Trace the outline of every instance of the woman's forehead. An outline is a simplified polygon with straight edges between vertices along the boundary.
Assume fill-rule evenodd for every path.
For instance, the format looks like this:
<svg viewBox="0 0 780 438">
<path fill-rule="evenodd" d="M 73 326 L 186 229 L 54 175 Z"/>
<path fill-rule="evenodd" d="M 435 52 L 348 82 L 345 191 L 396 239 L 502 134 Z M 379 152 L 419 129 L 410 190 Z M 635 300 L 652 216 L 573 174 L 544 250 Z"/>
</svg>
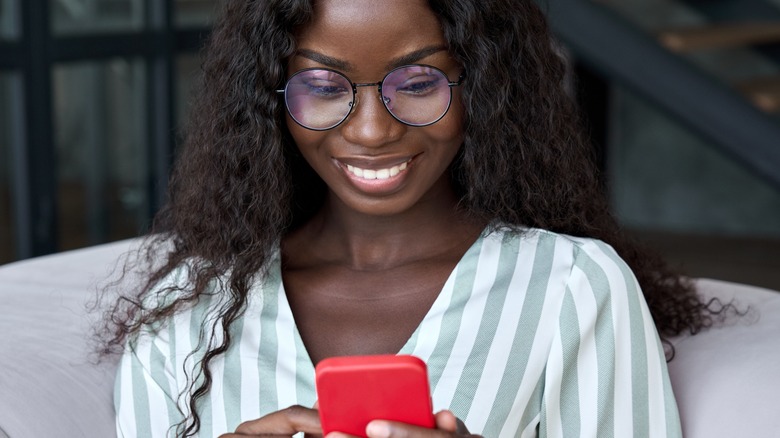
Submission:
<svg viewBox="0 0 780 438">
<path fill-rule="evenodd" d="M 314 33 L 322 37 L 326 36 L 330 38 L 349 37 L 372 40 L 384 37 L 389 38 L 403 36 L 425 35 L 427 33 L 440 34 L 440 26 L 437 18 L 425 0 L 320 0 L 315 3 L 313 21 L 301 29 L 301 34 Z"/>
<path fill-rule="evenodd" d="M 296 31 L 297 48 L 320 53 L 343 60 L 351 64 L 362 64 L 374 61 L 380 62 L 384 66 L 389 59 L 394 59 L 424 48 L 433 47 L 446 47 L 446 42 L 437 18 L 424 0 L 323 0 L 316 2 L 314 20 Z"/>
</svg>

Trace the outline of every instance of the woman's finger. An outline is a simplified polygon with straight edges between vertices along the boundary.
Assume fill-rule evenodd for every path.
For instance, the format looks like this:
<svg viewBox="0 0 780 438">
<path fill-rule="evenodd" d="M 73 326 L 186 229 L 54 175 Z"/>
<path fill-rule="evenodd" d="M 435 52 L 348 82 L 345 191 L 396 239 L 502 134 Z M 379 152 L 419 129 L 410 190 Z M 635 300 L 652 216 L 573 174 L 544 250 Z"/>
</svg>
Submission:
<svg viewBox="0 0 780 438">
<path fill-rule="evenodd" d="M 225 434 L 219 435 L 219 438 L 243 438 L 252 437 L 261 438 L 259 437 L 266 438 L 290 438 L 290 435 L 281 435 L 269 434 L 255 435 L 251 435 L 240 433 L 227 433 Z"/>
<path fill-rule="evenodd" d="M 235 432 L 238 436 L 255 435 L 271 436 L 275 435 L 289 437 L 299 432 L 303 432 L 307 434 L 318 435 L 322 435 L 318 412 L 313 409 L 306 408 L 302 406 L 295 405 L 287 408 L 267 415 L 259 419 L 245 422 L 240 425 Z"/>
<path fill-rule="evenodd" d="M 435 416 L 435 421 L 437 429 L 438 429 L 453 433 L 458 431 L 458 420 L 453 413 L 447 410 L 439 411 Z"/>
<path fill-rule="evenodd" d="M 435 420 L 436 428 L 434 429 L 419 427 L 402 423 L 380 420 L 375 420 L 369 423 L 367 427 L 367 435 L 371 438 L 412 438 L 437 437 L 476 436 L 470 434 L 463 422 L 456 418 L 454 414 L 447 410 L 443 410 L 435 415 Z"/>
<path fill-rule="evenodd" d="M 374 420 L 369 423 L 366 429 L 366 432 L 369 438 L 408 438 L 441 437 L 441 438 L 454 436 L 453 432 L 444 430 L 427 428 L 396 422 L 381 420 Z"/>
</svg>

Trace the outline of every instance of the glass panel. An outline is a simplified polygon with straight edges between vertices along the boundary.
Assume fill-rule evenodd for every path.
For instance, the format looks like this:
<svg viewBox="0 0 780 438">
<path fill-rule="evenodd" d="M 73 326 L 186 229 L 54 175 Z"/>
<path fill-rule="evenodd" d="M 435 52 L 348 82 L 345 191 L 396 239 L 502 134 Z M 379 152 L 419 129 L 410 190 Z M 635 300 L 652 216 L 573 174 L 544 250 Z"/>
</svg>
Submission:
<svg viewBox="0 0 780 438">
<path fill-rule="evenodd" d="M 50 0 L 53 32 L 57 34 L 75 34 L 130 31 L 143 29 L 144 23 L 144 0 Z"/>
<path fill-rule="evenodd" d="M 116 59 L 104 63 L 90 62 L 57 66 L 54 70 L 55 136 L 58 158 L 58 181 L 60 217 L 60 249 L 64 250 L 138 235 L 145 226 L 149 209 L 147 189 L 151 168 L 146 148 L 145 95 L 145 66 L 141 60 Z"/>
<path fill-rule="evenodd" d="M 175 115 L 178 125 L 181 126 L 186 119 L 189 109 L 192 94 L 195 90 L 193 88 L 197 83 L 200 73 L 200 57 L 196 54 L 182 54 L 177 57 L 176 62 L 176 66 L 175 93 L 176 91 Z"/>
<path fill-rule="evenodd" d="M 17 28 L 19 20 L 17 13 L 17 0 L 0 0 L 0 39 L 10 39 L 18 35 L 18 30 Z"/>
<path fill-rule="evenodd" d="M 616 88 L 611 110 L 613 127 L 609 165 L 613 204 L 617 214 L 624 224 L 632 228 L 662 230 L 682 233 L 780 238 L 780 192 L 719 152 L 715 147 L 692 133 L 677 122 L 624 89 Z"/>
<path fill-rule="evenodd" d="M 12 159 L 11 152 L 15 125 L 12 121 L 13 114 L 11 105 L 14 100 L 12 93 L 12 77 L 7 74 L 0 74 L 0 264 L 6 263 L 15 259 L 16 252 L 14 239 L 15 231 L 12 204 Z"/>
<path fill-rule="evenodd" d="M 175 24 L 179 27 L 206 27 L 211 25 L 216 11 L 216 0 L 175 0 Z"/>
</svg>

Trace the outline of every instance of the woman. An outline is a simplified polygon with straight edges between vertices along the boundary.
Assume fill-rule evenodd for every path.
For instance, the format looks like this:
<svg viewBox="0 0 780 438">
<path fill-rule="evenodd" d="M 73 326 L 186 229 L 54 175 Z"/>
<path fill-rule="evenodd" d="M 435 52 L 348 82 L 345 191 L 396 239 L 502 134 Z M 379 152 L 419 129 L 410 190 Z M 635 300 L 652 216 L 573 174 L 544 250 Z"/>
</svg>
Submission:
<svg viewBox="0 0 780 438">
<path fill-rule="evenodd" d="M 147 248 L 148 260 L 156 260 L 141 291 L 121 299 L 111 313 L 111 346 L 127 345 L 117 380 L 117 424 L 121 435 L 229 436 L 290 435 L 299 432 L 319 434 L 312 366 L 327 356 L 396 353 L 416 354 L 427 362 L 437 422 L 435 431 L 376 420 L 369 425 L 368 436 L 451 436 L 470 432 L 491 436 L 680 436 L 679 423 L 656 327 L 663 337 L 701 328 L 709 319 L 693 290 L 659 263 L 626 244 L 609 214 L 573 105 L 563 89 L 564 62 L 556 55 L 542 14 L 530 0 L 466 1 L 227 0 L 206 52 L 204 81 L 171 184 L 170 197 Z"/>
</svg>

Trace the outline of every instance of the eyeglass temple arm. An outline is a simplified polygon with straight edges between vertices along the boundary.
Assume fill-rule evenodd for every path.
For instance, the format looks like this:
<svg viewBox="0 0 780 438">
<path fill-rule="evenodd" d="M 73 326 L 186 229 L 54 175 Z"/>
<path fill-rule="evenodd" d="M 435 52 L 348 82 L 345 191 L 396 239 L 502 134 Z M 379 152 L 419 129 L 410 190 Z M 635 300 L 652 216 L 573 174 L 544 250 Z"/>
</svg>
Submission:
<svg viewBox="0 0 780 438">
<path fill-rule="evenodd" d="M 465 73 L 461 73 L 457 81 L 455 82 L 448 82 L 448 84 L 450 87 L 457 86 L 461 85 L 463 82 L 465 78 Z"/>
</svg>

